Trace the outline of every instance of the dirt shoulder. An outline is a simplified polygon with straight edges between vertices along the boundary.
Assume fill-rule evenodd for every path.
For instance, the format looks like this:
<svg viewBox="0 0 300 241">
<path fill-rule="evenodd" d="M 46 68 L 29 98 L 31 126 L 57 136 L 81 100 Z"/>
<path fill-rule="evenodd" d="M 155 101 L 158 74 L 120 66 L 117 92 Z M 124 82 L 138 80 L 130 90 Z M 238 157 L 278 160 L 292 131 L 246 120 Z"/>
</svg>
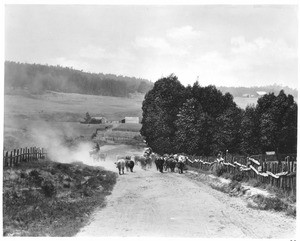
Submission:
<svg viewBox="0 0 300 241">
<path fill-rule="evenodd" d="M 112 193 L 107 199 L 107 206 L 94 212 L 89 224 L 82 229 L 76 236 L 144 236 L 177 237 L 222 238 L 291 238 L 295 237 L 296 225 L 296 220 L 281 213 L 251 209 L 247 207 L 247 203 L 243 199 L 236 197 L 231 197 L 226 194 L 211 188 L 211 187 L 187 173 L 183 174 L 173 173 L 160 173 L 153 169 L 144 171 L 137 167 L 133 173 L 127 173 L 119 177 L 116 185 Z"/>
</svg>

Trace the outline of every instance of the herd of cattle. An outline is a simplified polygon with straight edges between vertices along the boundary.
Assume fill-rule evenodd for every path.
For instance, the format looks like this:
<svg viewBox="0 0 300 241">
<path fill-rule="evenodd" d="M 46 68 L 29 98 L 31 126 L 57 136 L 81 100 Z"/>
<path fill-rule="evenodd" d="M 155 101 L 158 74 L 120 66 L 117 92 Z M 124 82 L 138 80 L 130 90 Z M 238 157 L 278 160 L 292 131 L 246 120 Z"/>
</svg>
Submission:
<svg viewBox="0 0 300 241">
<path fill-rule="evenodd" d="M 148 168 L 152 168 L 153 164 L 153 162 L 156 166 L 157 171 L 163 173 L 163 171 L 168 171 L 173 172 L 177 169 L 180 174 L 183 173 L 184 168 L 188 157 L 179 154 L 171 155 L 166 154 L 162 156 L 155 153 L 152 153 L 148 155 L 138 156 L 117 156 L 117 160 L 115 163 L 120 175 L 124 174 L 125 167 L 128 173 L 129 169 L 132 173 L 135 165 L 140 165 L 142 169 L 146 170 Z"/>
</svg>

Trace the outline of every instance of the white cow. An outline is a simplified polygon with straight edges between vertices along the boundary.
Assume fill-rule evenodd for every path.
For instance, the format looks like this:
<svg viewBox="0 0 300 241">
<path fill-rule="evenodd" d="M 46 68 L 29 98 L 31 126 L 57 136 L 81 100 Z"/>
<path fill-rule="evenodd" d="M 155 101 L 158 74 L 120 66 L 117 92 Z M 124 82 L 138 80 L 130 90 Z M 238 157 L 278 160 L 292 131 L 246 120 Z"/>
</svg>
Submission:
<svg viewBox="0 0 300 241">
<path fill-rule="evenodd" d="M 125 164 L 126 163 L 125 159 L 118 159 L 115 163 L 117 168 L 118 168 L 119 172 L 119 176 L 120 175 L 124 174 Z"/>
</svg>

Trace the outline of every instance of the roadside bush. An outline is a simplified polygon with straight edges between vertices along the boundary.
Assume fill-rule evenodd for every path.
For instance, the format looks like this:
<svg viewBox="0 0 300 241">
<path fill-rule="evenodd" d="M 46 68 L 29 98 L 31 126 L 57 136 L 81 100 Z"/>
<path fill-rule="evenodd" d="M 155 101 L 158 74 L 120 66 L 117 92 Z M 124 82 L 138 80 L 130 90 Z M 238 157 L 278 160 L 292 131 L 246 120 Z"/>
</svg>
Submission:
<svg viewBox="0 0 300 241">
<path fill-rule="evenodd" d="M 218 177 L 222 175 L 222 174 L 226 172 L 226 168 L 222 165 L 217 165 L 215 170 L 216 174 Z"/>
<path fill-rule="evenodd" d="M 22 171 L 20 174 L 20 177 L 23 178 L 28 178 L 28 174 L 27 173 Z"/>
<path fill-rule="evenodd" d="M 286 208 L 286 204 L 277 197 L 266 197 L 264 201 L 265 205 L 265 208 L 264 209 L 266 210 L 270 209 L 274 209 L 276 211 L 280 211 Z"/>
<path fill-rule="evenodd" d="M 295 206 L 293 207 L 289 206 L 286 211 L 286 213 L 289 217 L 290 216 L 296 217 L 296 207 Z"/>
<path fill-rule="evenodd" d="M 52 197 L 56 194 L 56 190 L 55 186 L 52 181 L 48 180 L 47 180 L 45 181 L 44 181 L 41 187 L 42 187 L 42 190 L 45 196 L 48 197 Z"/>
<path fill-rule="evenodd" d="M 288 208 L 287 207 L 287 206 L 282 200 L 277 197 L 266 197 L 262 195 L 258 194 L 254 196 L 253 201 L 257 204 L 257 208 L 259 209 L 266 210 L 270 210 L 272 209 L 276 211 L 281 211 Z M 293 212 L 292 210 L 291 212 Z"/>
<path fill-rule="evenodd" d="M 232 180 L 235 181 L 241 182 L 243 179 L 243 174 L 242 173 L 238 173 L 238 174 L 233 175 Z"/>
<path fill-rule="evenodd" d="M 241 188 L 241 183 L 237 181 L 233 181 L 229 183 L 229 187 L 231 190 L 236 189 L 238 192 Z"/>
<path fill-rule="evenodd" d="M 222 177 L 226 179 L 231 179 L 232 177 L 232 175 L 230 173 L 226 172 L 222 174 Z"/>
<path fill-rule="evenodd" d="M 43 178 L 40 173 L 36 170 L 35 169 L 31 171 L 30 171 L 29 175 L 31 179 L 36 185 L 40 186 L 42 183 L 44 179 Z"/>
</svg>

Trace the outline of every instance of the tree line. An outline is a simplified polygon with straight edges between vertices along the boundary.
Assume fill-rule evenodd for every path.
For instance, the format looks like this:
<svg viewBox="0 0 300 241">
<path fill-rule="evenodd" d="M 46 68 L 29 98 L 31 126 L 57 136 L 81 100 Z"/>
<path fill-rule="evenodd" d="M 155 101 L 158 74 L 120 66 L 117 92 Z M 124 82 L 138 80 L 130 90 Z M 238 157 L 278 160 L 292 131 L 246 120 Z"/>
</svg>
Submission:
<svg viewBox="0 0 300 241">
<path fill-rule="evenodd" d="M 277 96 L 273 93 L 269 93 L 258 99 L 256 106 L 250 105 L 244 110 L 238 107 L 234 101 L 232 95 L 228 93 L 224 94 L 214 86 L 201 87 L 197 81 L 191 86 L 184 87 L 175 75 L 170 76 L 162 78 L 155 82 L 154 86 L 145 96 L 142 107 L 143 113 L 141 134 L 145 139 L 146 143 L 156 152 L 160 154 L 167 153 L 178 153 L 182 152 L 192 155 L 215 155 L 220 151 L 225 152 L 227 149 L 230 153 L 247 155 L 264 153 L 267 151 L 276 151 L 276 153 L 295 153 L 297 150 L 297 105 L 292 95 L 286 95 L 282 89 Z"/>
<path fill-rule="evenodd" d="M 12 88 L 27 89 L 33 93 L 41 93 L 47 90 L 63 92 L 110 96 L 125 97 L 132 93 L 138 92 L 141 93 L 145 93 L 152 88 L 153 84 L 149 81 L 145 79 L 107 74 L 98 73 L 98 74 L 85 72 L 71 68 L 58 66 L 53 66 L 37 64 L 19 63 L 9 61 L 5 61 L 5 90 Z"/>
<path fill-rule="evenodd" d="M 279 94 L 281 90 L 285 90 L 283 91 L 287 94 L 290 94 L 297 97 L 298 93 L 297 89 L 293 89 L 287 86 L 283 86 L 275 84 L 271 85 L 269 85 L 258 87 L 259 86 L 247 87 L 231 87 L 219 86 L 218 89 L 222 91 L 222 93 L 230 92 L 233 96 L 234 97 L 244 97 L 244 95 L 253 95 L 253 97 L 258 97 L 257 91 L 263 91 L 267 93 L 273 93 L 277 95 Z"/>
</svg>

